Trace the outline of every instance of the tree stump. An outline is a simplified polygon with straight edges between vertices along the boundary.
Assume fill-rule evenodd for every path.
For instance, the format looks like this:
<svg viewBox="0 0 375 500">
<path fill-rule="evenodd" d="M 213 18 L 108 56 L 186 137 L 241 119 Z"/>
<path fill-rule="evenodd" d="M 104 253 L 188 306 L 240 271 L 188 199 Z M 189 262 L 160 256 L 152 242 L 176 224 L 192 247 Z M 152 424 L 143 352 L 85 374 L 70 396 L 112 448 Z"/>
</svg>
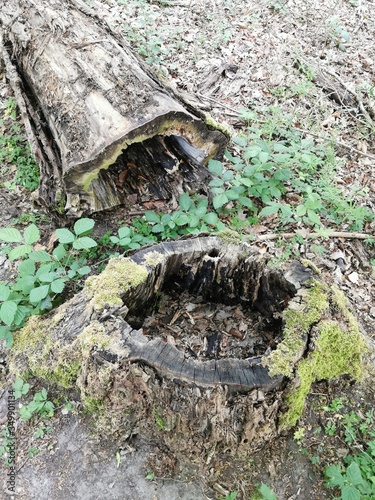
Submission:
<svg viewBox="0 0 375 500">
<path fill-rule="evenodd" d="M 130 257 L 113 258 L 101 275 L 88 278 L 83 291 L 44 317 L 32 317 L 21 331 L 16 333 L 11 353 L 10 371 L 21 376 L 31 375 L 80 391 L 82 403 L 88 411 L 94 412 L 99 430 L 104 433 L 116 433 L 125 438 L 138 434 L 158 439 L 178 457 L 205 459 L 215 450 L 230 450 L 238 456 L 253 452 L 280 432 L 280 417 L 291 394 L 299 405 L 295 411 L 299 411 L 313 381 L 346 373 L 357 377 L 362 353 L 362 341 L 354 326 L 355 322 L 338 299 L 331 296 L 328 286 L 312 280 L 313 270 L 295 261 L 285 272 L 267 267 L 267 259 L 257 248 L 221 237 L 201 237 L 156 245 L 139 251 Z M 318 331 L 328 346 L 321 349 Z M 230 322 L 239 317 L 237 329 Z M 297 371 L 300 364 L 304 364 L 304 371 Z M 185 293 L 187 302 L 179 302 Z M 318 371 L 317 359 L 324 371 Z M 336 313 L 338 320 L 328 319 Z M 304 372 L 309 378 L 306 384 Z"/>
<path fill-rule="evenodd" d="M 133 54 L 122 40 L 81 0 L 69 0 L 62 2 L 55 0 L 8 0 L 0 11 L 2 51 L 7 76 L 14 90 L 32 150 L 40 166 L 41 180 L 38 199 L 49 207 L 66 211 L 68 215 L 76 216 L 113 207 L 135 199 L 139 202 L 176 199 L 183 192 L 204 190 L 209 175 L 205 166 L 209 158 L 222 154 L 228 137 L 216 128 L 205 116 L 164 84 Z"/>
</svg>

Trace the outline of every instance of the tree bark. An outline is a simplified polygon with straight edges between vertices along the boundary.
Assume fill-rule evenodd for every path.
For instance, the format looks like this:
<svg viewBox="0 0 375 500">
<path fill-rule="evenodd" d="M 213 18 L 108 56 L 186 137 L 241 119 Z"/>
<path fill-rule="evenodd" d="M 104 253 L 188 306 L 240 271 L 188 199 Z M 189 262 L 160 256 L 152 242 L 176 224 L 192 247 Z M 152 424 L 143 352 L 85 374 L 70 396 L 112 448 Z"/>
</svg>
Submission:
<svg viewBox="0 0 375 500">
<path fill-rule="evenodd" d="M 8 79 L 12 83 L 33 152 L 40 166 L 41 180 L 39 191 L 39 199 L 49 207 L 63 206 L 68 214 L 74 215 L 107 209 L 134 199 L 141 203 L 149 200 L 177 198 L 183 191 L 204 189 L 208 175 L 205 165 L 210 157 L 221 154 L 227 141 L 225 134 L 206 125 L 204 116 L 159 80 L 129 49 L 123 41 L 80 0 L 69 0 L 62 2 L 55 0 L 9 0 L 0 12 L 2 35 L 2 50 Z"/>
</svg>

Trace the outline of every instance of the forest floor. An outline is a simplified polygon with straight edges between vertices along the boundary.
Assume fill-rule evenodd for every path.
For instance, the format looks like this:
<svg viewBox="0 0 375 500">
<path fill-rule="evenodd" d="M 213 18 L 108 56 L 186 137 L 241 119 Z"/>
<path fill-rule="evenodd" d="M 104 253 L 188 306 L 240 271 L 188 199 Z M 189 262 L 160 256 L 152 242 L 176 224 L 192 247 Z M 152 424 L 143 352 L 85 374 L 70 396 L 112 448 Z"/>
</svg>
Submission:
<svg viewBox="0 0 375 500">
<path fill-rule="evenodd" d="M 87 2 L 113 29 L 124 36 L 136 52 L 175 88 L 188 94 L 195 104 L 240 136 L 253 128 L 261 128 L 270 137 L 282 129 L 297 132 L 323 151 L 334 151 L 332 197 L 343 201 L 342 206 L 337 201 L 325 226 L 334 231 L 375 234 L 375 223 L 364 216 L 362 209 L 375 211 L 375 2 L 370 0 L 293 0 L 265 0 L 246 2 L 239 0 L 175 1 L 103 0 Z M 342 463 L 346 456 L 365 449 L 358 426 L 367 424 L 367 431 L 375 434 L 374 413 L 375 395 L 372 381 L 356 382 L 344 377 L 339 380 L 315 383 L 297 427 L 273 441 L 243 462 L 229 461 L 224 456 L 221 470 L 199 469 L 193 464 L 185 463 L 176 468 L 162 467 L 164 450 L 139 438 L 120 449 L 116 439 L 101 440 L 93 434 L 89 419 L 78 412 L 56 412 L 43 436 L 36 438 L 32 425 L 18 421 L 16 498 L 23 499 L 160 499 L 235 499 L 264 498 L 274 498 L 256 492 L 261 483 L 268 485 L 279 500 L 340 498 L 339 491 L 325 488 L 324 470 L 328 465 Z M 332 236 L 310 239 L 313 225 L 301 219 L 281 224 L 277 214 L 268 214 L 253 227 L 253 234 L 263 238 L 259 244 L 280 263 L 304 256 L 326 273 L 331 273 L 334 281 L 345 293 L 365 335 L 375 343 L 375 247 L 362 239 Z M 56 228 L 40 207 L 33 206 L 30 191 L 13 182 L 16 166 L 2 163 L 0 175 L 0 227 L 23 226 L 34 221 L 46 237 Z M 4 426 L 10 376 L 7 372 L 6 351 L 3 346 L 0 352 L 1 382 L 0 419 Z M 119 215 L 114 212 L 96 217 L 100 236 L 115 225 Z M 281 238 L 268 240 L 262 236 L 280 231 L 285 232 L 301 231 L 302 239 Z M 0 100 L 4 111 L 12 94 L 4 76 L 0 88 Z M 5 257 L 0 257 L 2 279 L 9 277 L 10 265 Z M 1 123 L 3 138 L 9 131 L 9 121 Z M 346 439 L 348 429 L 357 432 L 355 440 Z M 293 190 L 286 194 L 293 200 Z M 351 204 L 344 204 L 346 198 L 352 200 Z M 33 390 L 41 387 L 36 381 Z"/>
</svg>

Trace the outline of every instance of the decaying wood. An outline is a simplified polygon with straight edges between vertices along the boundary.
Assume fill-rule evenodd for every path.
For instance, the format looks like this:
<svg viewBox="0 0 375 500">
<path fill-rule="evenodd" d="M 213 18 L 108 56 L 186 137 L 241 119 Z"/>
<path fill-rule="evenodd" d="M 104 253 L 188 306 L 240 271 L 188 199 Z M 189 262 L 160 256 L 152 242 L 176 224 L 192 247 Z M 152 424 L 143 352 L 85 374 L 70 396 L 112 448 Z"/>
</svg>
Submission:
<svg viewBox="0 0 375 500">
<path fill-rule="evenodd" d="M 201 113 L 166 88 L 104 23 L 97 20 L 90 8 L 78 0 L 59 1 L 55 0 L 9 0 L 0 12 L 0 22 L 2 34 L 2 50 L 8 78 L 15 91 L 31 146 L 41 170 L 40 200 L 47 205 L 66 209 L 72 215 L 101 210 L 126 203 L 130 195 L 135 195 L 139 203 L 153 199 L 174 199 L 184 191 L 203 189 L 207 182 L 208 174 L 205 165 L 209 158 L 222 152 L 227 140 L 225 134 L 206 125 Z"/>
<path fill-rule="evenodd" d="M 246 244 L 231 243 L 217 237 L 201 238 L 164 243 L 142 250 L 127 258 L 112 259 L 103 274 L 92 278 L 84 289 L 67 302 L 45 317 L 32 318 L 24 334 L 33 339 L 19 350 L 17 333 L 12 351 L 11 368 L 15 374 L 25 370 L 37 376 L 49 374 L 52 380 L 78 388 L 83 401 L 106 401 L 112 429 L 120 428 L 131 434 L 135 426 L 150 431 L 157 412 L 173 432 L 164 437 L 173 450 L 177 446 L 170 441 L 181 435 L 183 443 L 178 443 L 178 454 L 190 452 L 193 446 L 191 439 L 203 448 L 222 442 L 238 447 L 244 440 L 244 450 L 255 450 L 278 432 L 276 415 L 282 399 L 280 395 L 285 389 L 283 375 L 270 376 L 262 355 L 208 359 L 204 355 L 194 358 L 159 336 L 154 337 L 138 326 L 152 311 L 163 293 L 178 294 L 181 289 L 208 302 L 246 307 L 256 310 L 268 325 L 272 325 L 272 317 L 278 318 L 296 292 L 294 281 L 302 282 L 311 278 L 311 270 L 292 270 L 288 279 L 279 271 L 267 269 L 266 260 L 257 249 Z M 129 286 L 130 271 L 116 271 L 124 264 L 148 271 L 138 284 Z M 120 302 L 105 294 L 112 286 L 116 289 Z M 301 347 L 300 357 L 308 344 Z M 97 299 L 104 292 L 104 299 Z"/>
<path fill-rule="evenodd" d="M 267 267 L 267 259 L 256 247 L 215 237 L 201 237 L 156 245 L 139 251 L 132 256 L 111 259 L 106 269 L 100 275 L 88 278 L 84 289 L 67 302 L 46 316 L 30 318 L 26 326 L 14 334 L 14 344 L 9 356 L 11 373 L 34 375 L 79 391 L 83 405 L 89 408 L 106 408 L 101 414 L 104 433 L 117 432 L 126 437 L 139 433 L 153 439 L 156 425 L 164 431 L 158 438 L 177 456 L 192 457 L 197 450 L 202 460 L 208 459 L 211 450 L 231 449 L 237 454 L 253 452 L 279 433 L 278 419 L 287 390 L 285 371 L 269 371 L 271 356 L 284 352 L 283 321 L 292 314 L 308 314 L 309 307 L 305 301 L 314 271 L 298 262 L 291 263 L 285 272 Z M 165 334 L 145 318 L 157 321 L 156 316 L 163 297 L 180 295 L 182 291 L 197 299 L 197 303 L 220 304 L 221 311 L 227 306 L 256 311 L 256 317 L 243 315 L 247 335 L 272 336 L 275 343 L 261 343 L 265 350 L 255 354 L 244 349 L 235 351 L 243 353 L 232 357 L 230 351 L 218 351 L 210 358 L 204 350 L 193 356 L 176 341 L 171 343 L 169 332 Z M 288 363 L 292 363 L 290 377 L 294 377 L 293 369 L 304 356 L 309 356 L 312 325 L 317 329 L 316 316 L 306 328 L 296 322 L 296 330 L 288 333 L 294 344 Z M 335 311 L 327 302 L 324 318 Z M 169 310 L 171 319 L 177 324 L 177 315 Z"/>
</svg>

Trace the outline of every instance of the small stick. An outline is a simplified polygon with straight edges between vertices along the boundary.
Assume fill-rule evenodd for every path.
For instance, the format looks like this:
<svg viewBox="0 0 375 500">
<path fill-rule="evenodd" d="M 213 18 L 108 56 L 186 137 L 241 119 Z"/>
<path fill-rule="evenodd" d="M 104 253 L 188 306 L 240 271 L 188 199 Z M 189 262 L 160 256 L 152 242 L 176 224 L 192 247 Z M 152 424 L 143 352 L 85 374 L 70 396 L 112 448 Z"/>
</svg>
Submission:
<svg viewBox="0 0 375 500">
<path fill-rule="evenodd" d="M 263 241 L 274 240 L 280 238 L 290 239 L 296 236 L 301 236 L 306 239 L 325 238 L 337 238 L 354 239 L 358 239 L 365 240 L 373 237 L 373 235 L 364 233 L 352 232 L 331 232 L 326 235 L 319 233 L 308 233 L 304 234 L 297 232 L 292 233 L 274 233 L 261 235 L 256 237 L 255 241 Z"/>
</svg>

